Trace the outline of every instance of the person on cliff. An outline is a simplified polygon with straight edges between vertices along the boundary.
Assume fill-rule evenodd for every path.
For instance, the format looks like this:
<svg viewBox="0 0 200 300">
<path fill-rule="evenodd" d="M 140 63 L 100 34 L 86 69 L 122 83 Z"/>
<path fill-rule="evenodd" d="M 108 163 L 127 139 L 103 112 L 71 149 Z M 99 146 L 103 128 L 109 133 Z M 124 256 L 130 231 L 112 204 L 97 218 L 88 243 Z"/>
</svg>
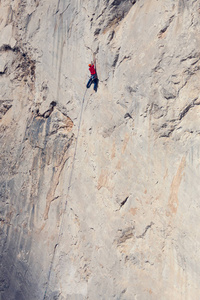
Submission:
<svg viewBox="0 0 200 300">
<path fill-rule="evenodd" d="M 88 88 L 90 88 L 91 84 L 94 83 L 94 88 L 95 92 L 97 92 L 98 82 L 98 81 L 95 65 L 92 63 L 87 66 L 89 66 L 89 70 L 91 74 L 91 76 L 86 86 Z"/>
</svg>

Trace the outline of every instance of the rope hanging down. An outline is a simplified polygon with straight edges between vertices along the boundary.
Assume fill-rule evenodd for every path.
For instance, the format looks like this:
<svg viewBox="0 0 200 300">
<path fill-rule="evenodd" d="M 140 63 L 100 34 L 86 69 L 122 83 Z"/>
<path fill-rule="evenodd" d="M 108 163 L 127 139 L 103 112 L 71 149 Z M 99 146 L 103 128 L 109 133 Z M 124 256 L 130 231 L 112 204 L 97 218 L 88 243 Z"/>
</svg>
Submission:
<svg viewBox="0 0 200 300">
<path fill-rule="evenodd" d="M 72 166 L 69 179 L 69 183 L 67 193 L 67 198 L 68 198 L 72 180 L 74 168 L 75 160 L 77 151 L 78 141 L 81 125 L 82 118 L 83 112 L 84 103 L 86 94 L 87 93 L 87 89 L 86 88 L 82 101 L 80 116 L 79 120 L 77 136 L 74 153 L 72 162 Z M 63 224 L 64 214 L 66 210 L 67 204 L 67 200 L 66 200 L 60 224 L 59 232 L 58 234 L 57 241 L 54 247 L 53 256 L 50 265 L 50 267 L 47 280 L 46 287 L 43 299 L 44 300 L 46 299 L 50 279 L 54 261 L 56 252 L 56 249 L 58 245 L 60 240 L 60 236 L 62 235 L 62 228 Z"/>
</svg>

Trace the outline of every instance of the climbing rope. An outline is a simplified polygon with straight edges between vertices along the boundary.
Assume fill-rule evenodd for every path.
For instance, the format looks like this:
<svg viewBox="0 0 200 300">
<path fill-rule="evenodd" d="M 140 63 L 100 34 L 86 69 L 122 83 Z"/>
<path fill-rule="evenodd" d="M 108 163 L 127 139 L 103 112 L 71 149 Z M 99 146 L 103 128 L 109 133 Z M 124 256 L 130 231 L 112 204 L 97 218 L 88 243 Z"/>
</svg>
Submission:
<svg viewBox="0 0 200 300">
<path fill-rule="evenodd" d="M 74 167 L 75 160 L 77 151 L 78 141 L 81 125 L 83 110 L 85 98 L 87 92 L 87 88 L 86 88 L 83 98 L 82 103 L 80 115 L 78 127 L 77 137 L 75 147 L 73 159 L 72 164 L 71 172 L 69 180 L 68 191 L 67 197 L 69 194 L 69 193 L 71 185 L 72 178 Z M 67 203 L 67 200 L 65 203 L 64 213 L 65 212 Z"/>
<path fill-rule="evenodd" d="M 66 199 L 65 203 L 59 228 L 59 232 L 57 237 L 57 241 L 54 247 L 54 249 L 52 259 L 50 265 L 47 281 L 44 295 L 43 300 L 45 300 L 47 295 L 50 279 L 53 266 L 56 252 L 57 247 L 59 244 L 60 238 L 62 234 L 62 230 L 64 217 L 64 214 L 66 210 L 67 205 L 67 201 Z M 78 142 L 79 135 L 80 131 L 84 105 L 85 97 L 87 92 L 87 88 L 86 88 L 82 101 L 80 116 L 79 120 L 78 129 L 75 147 L 72 163 L 72 165 L 69 179 L 69 183 L 67 191 L 67 200 L 69 195 L 71 184 L 73 176 L 74 166 L 76 157 Z"/>
</svg>

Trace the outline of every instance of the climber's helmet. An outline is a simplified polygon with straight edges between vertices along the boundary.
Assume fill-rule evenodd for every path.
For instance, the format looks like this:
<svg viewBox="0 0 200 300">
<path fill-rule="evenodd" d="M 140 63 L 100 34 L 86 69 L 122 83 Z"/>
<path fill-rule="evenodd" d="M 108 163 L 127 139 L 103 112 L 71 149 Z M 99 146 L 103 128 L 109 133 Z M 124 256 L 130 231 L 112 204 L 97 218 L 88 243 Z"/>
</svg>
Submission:
<svg viewBox="0 0 200 300">
<path fill-rule="evenodd" d="M 91 67 L 91 64 L 87 65 L 90 67 Z"/>
</svg>

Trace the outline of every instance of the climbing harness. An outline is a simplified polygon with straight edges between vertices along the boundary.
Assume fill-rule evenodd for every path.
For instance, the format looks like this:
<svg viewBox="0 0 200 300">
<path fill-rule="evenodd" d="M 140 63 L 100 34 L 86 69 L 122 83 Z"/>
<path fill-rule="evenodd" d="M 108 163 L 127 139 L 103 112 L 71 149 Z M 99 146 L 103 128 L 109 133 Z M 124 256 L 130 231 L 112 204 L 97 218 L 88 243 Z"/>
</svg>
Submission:
<svg viewBox="0 0 200 300">
<path fill-rule="evenodd" d="M 62 234 L 62 230 L 64 217 L 64 214 L 66 210 L 67 205 L 67 201 L 66 199 L 65 203 L 60 224 L 60 226 L 56 244 L 55 243 L 52 259 L 50 265 L 50 266 L 47 279 L 45 291 L 43 299 L 44 300 L 46 299 L 47 294 L 49 286 L 50 279 L 53 266 L 56 252 L 57 247 L 59 244 L 60 238 Z M 73 157 L 71 170 L 69 179 L 69 183 L 67 191 L 67 198 L 69 197 L 69 193 L 73 176 L 74 167 L 77 150 L 79 134 L 80 132 L 83 110 L 85 98 L 87 92 L 87 88 L 86 88 L 82 101 L 82 102 L 79 121 L 78 128 L 77 136 L 76 141 L 74 153 Z"/>
</svg>

